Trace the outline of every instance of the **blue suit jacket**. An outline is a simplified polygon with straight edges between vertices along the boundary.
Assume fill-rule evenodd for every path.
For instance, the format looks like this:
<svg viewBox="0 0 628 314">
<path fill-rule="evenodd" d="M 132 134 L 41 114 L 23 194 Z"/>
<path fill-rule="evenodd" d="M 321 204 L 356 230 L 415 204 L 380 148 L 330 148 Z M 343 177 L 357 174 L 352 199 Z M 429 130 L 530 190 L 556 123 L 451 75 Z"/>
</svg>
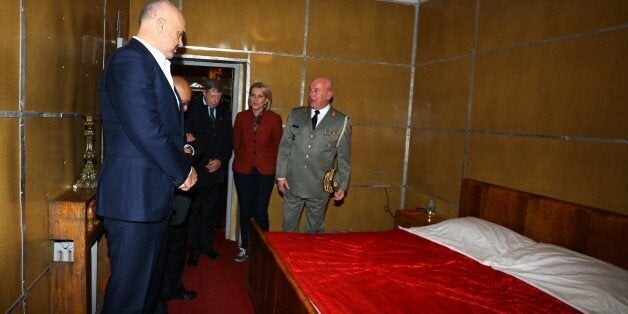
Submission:
<svg viewBox="0 0 628 314">
<path fill-rule="evenodd" d="M 103 72 L 99 88 L 99 94 L 105 145 L 105 155 L 99 178 L 97 200 L 97 215 L 122 220 L 142 222 L 151 222 L 163 220 L 171 214 L 174 189 L 185 181 L 191 168 L 188 160 L 183 153 L 183 145 L 181 115 L 174 92 L 153 56 L 143 44 L 133 38 L 127 45 L 117 50 L 112 56 Z"/>
</svg>

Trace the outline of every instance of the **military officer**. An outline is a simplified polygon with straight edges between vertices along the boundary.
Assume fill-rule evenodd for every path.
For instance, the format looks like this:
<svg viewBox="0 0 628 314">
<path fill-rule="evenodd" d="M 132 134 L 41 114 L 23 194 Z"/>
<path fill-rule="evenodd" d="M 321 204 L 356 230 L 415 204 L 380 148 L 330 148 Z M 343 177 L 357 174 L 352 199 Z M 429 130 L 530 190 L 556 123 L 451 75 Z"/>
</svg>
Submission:
<svg viewBox="0 0 628 314">
<path fill-rule="evenodd" d="M 278 190 L 283 194 L 284 204 L 283 231 L 297 232 L 300 218 L 303 208 L 307 206 L 305 228 L 306 233 L 323 233 L 325 212 L 331 194 L 323 188 L 323 180 L 326 173 L 337 165 L 333 180 L 336 184 L 335 189 L 331 192 L 335 201 L 343 200 L 347 191 L 350 174 L 351 118 L 331 106 L 334 91 L 331 79 L 327 77 L 317 77 L 311 81 L 309 88 L 309 107 L 295 107 L 288 117 L 280 144 L 278 156 L 276 173 Z"/>
</svg>

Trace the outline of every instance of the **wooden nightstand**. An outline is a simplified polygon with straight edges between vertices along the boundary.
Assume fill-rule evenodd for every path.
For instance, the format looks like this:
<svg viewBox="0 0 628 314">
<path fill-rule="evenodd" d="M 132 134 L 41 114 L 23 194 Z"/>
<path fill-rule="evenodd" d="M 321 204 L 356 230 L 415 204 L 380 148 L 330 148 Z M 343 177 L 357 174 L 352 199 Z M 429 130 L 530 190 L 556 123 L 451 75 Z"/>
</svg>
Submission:
<svg viewBox="0 0 628 314">
<path fill-rule="evenodd" d="M 433 217 L 429 223 L 427 220 L 428 216 L 423 208 L 416 208 L 414 209 L 400 209 L 395 212 L 395 220 L 394 227 L 395 229 L 399 226 L 407 228 L 411 227 L 415 227 L 424 226 L 440 222 L 446 219 L 437 215 Z"/>
</svg>

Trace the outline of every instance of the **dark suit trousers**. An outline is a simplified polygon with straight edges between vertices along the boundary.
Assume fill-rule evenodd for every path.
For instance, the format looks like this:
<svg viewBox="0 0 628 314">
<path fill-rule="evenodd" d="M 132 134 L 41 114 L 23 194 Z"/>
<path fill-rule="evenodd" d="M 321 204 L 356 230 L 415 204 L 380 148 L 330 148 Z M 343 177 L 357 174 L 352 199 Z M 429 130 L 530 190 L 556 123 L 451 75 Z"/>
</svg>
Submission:
<svg viewBox="0 0 628 314">
<path fill-rule="evenodd" d="M 107 231 L 107 237 L 111 270 L 104 297 L 103 314 L 114 313 L 153 313 L 156 300 L 148 300 L 149 290 L 154 289 L 161 286 L 162 276 L 158 274 L 157 266 L 160 258 L 164 258 L 165 252 L 165 242 L 169 223 L 169 219 L 157 222 L 132 222 L 113 219 L 105 217 L 102 223 Z"/>
<path fill-rule="evenodd" d="M 249 174 L 242 174 L 234 172 L 234 181 L 236 186 L 240 208 L 240 225 L 241 247 L 248 249 L 251 229 L 249 219 L 253 218 L 263 231 L 269 231 L 268 207 L 271 194 L 274 186 L 275 174 L 265 175 L 259 173 L 255 167 Z"/>
<path fill-rule="evenodd" d="M 168 249 L 166 267 L 161 292 L 163 298 L 167 299 L 172 298 L 185 290 L 182 279 L 182 276 L 184 268 L 187 245 L 188 233 L 188 221 L 187 218 L 184 222 L 178 225 L 171 225 L 169 230 L 168 241 Z"/>
<path fill-rule="evenodd" d="M 165 268 L 163 272 L 163 281 L 159 292 L 159 298 L 154 313 L 156 314 L 167 313 L 167 300 L 186 290 L 185 289 L 182 278 L 184 268 L 188 235 L 188 224 L 186 218 L 183 223 L 176 225 L 170 225 L 168 233 L 167 250 L 165 261 L 162 261 L 162 264 Z"/>
<path fill-rule="evenodd" d="M 208 187 L 198 187 L 198 192 L 193 198 L 188 219 L 189 219 L 189 245 L 190 253 L 199 255 L 211 249 L 215 239 L 215 223 L 218 212 L 217 206 L 217 200 L 220 184 L 215 184 Z"/>
</svg>

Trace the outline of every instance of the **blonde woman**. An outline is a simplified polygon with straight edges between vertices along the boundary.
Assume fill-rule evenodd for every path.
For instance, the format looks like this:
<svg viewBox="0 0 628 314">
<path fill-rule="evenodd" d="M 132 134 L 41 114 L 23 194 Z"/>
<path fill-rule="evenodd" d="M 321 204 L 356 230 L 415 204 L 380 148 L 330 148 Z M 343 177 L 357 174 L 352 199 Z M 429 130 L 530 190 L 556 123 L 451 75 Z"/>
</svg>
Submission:
<svg viewBox="0 0 628 314">
<path fill-rule="evenodd" d="M 241 240 L 240 251 L 234 259 L 238 262 L 242 262 L 248 257 L 250 228 L 249 219 L 253 217 L 262 230 L 268 231 L 269 227 L 268 208 L 270 198 L 274 185 L 278 147 L 283 133 L 281 116 L 269 110 L 272 102 L 272 94 L 270 88 L 262 82 L 256 82 L 249 88 L 249 108 L 237 114 L 234 125 L 233 134 L 234 160 L 233 165 L 234 179 L 238 195 L 240 210 L 240 222 Z"/>
</svg>

